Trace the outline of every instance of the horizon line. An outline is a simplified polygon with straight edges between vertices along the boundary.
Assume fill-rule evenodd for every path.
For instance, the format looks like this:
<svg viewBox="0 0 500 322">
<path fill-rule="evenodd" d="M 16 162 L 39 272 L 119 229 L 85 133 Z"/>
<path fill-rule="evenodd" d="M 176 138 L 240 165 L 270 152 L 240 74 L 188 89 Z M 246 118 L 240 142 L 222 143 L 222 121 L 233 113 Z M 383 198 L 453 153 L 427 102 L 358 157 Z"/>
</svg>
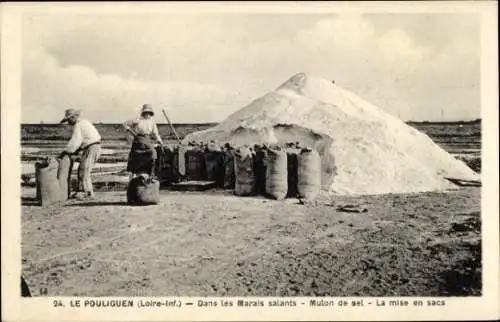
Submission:
<svg viewBox="0 0 500 322">
<path fill-rule="evenodd" d="M 437 124 L 456 123 L 473 123 L 482 121 L 482 118 L 476 118 L 472 119 L 447 120 L 401 120 L 405 123 L 433 123 Z M 172 125 L 200 125 L 219 124 L 223 121 L 219 122 L 184 122 L 172 123 Z M 39 122 L 28 122 L 20 123 L 20 125 L 64 125 L 57 122 L 47 122 L 41 121 Z M 119 125 L 123 122 L 92 122 L 93 124 L 104 125 Z M 156 124 L 161 125 L 168 125 L 168 122 L 156 122 Z"/>
</svg>

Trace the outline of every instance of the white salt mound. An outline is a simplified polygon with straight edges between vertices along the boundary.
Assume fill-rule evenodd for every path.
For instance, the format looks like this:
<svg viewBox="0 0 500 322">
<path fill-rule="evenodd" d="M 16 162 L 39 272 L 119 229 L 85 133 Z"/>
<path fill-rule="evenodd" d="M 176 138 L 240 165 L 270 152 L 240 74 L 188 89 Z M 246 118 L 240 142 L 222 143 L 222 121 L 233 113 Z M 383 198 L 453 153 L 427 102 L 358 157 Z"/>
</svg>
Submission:
<svg viewBox="0 0 500 322">
<path fill-rule="evenodd" d="M 215 127 L 188 135 L 184 142 L 214 140 L 221 143 L 228 142 L 235 146 L 240 146 L 245 144 L 298 142 L 318 148 L 323 159 L 323 188 L 332 194 L 350 195 L 365 194 L 404 193 L 447 190 L 457 187 L 444 177 L 468 180 L 480 180 L 479 176 L 464 163 L 456 159 L 437 145 L 426 135 L 409 126 L 402 121 L 352 93 L 327 80 L 309 76 L 302 73 L 294 76 L 275 90 L 255 100 L 226 119 Z"/>
</svg>

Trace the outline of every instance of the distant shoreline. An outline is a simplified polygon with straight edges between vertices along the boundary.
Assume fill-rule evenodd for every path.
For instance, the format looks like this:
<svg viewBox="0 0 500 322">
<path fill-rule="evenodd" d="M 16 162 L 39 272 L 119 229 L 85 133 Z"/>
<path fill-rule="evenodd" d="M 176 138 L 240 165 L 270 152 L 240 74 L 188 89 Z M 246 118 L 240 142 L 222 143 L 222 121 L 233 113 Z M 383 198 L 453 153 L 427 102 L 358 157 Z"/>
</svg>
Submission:
<svg viewBox="0 0 500 322">
<path fill-rule="evenodd" d="M 176 126 L 182 127 L 191 126 L 200 126 L 204 127 L 209 126 L 214 126 L 218 124 L 220 124 L 212 122 L 207 122 L 209 123 L 175 123 L 171 124 L 175 127 Z M 34 126 L 38 125 L 49 126 L 49 127 L 54 126 L 60 126 L 63 124 L 57 123 L 21 123 L 21 126 Z M 106 126 L 120 126 L 123 124 L 121 123 L 111 123 L 97 122 L 93 122 L 94 124 Z M 162 122 L 155 122 L 159 125 L 168 125 L 168 123 Z"/>
<path fill-rule="evenodd" d="M 405 121 L 405 123 L 410 125 L 415 124 L 443 125 L 471 124 L 477 124 L 481 123 L 481 119 L 476 119 L 472 120 L 448 121 L 415 121 L 411 120 L 409 121 Z M 174 123 L 173 125 L 174 127 L 179 126 L 179 127 L 192 126 L 203 126 L 201 127 L 215 126 L 220 123 L 214 122 L 210 122 L 206 123 Z M 61 126 L 57 123 L 21 123 L 21 126 L 31 126 L 35 125 L 54 126 Z M 114 123 L 94 122 L 96 124 L 114 126 L 122 124 L 120 123 Z M 157 124 L 162 125 L 168 125 L 168 123 L 157 122 Z"/>
<path fill-rule="evenodd" d="M 479 124 L 481 123 L 481 119 L 473 119 L 475 120 L 463 121 L 464 120 L 458 121 L 406 121 L 405 123 L 410 125 L 415 124 L 419 124 L 419 125 L 423 124 L 440 125 L 451 125 L 468 124 L 466 125 L 475 124 Z"/>
</svg>

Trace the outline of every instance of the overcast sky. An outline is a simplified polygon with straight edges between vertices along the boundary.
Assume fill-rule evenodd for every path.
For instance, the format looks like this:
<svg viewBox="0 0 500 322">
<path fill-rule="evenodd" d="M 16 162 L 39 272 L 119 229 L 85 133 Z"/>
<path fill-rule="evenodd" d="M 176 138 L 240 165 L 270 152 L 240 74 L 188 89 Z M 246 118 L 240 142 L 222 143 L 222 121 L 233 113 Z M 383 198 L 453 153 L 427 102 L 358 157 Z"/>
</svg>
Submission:
<svg viewBox="0 0 500 322">
<path fill-rule="evenodd" d="M 335 80 L 338 84 L 405 120 L 441 120 L 441 109 L 446 120 L 471 119 L 480 117 L 480 52 L 479 21 L 475 15 L 449 14 L 294 15 L 264 14 L 189 14 L 69 15 L 46 14 L 24 16 L 23 29 L 22 122 L 59 122 L 65 108 L 74 107 L 83 109 L 86 117 L 95 122 L 120 122 L 136 116 L 142 103 L 154 103 L 158 110 L 165 106 L 173 122 L 200 122 L 219 121 L 279 85 L 298 72 Z"/>
</svg>

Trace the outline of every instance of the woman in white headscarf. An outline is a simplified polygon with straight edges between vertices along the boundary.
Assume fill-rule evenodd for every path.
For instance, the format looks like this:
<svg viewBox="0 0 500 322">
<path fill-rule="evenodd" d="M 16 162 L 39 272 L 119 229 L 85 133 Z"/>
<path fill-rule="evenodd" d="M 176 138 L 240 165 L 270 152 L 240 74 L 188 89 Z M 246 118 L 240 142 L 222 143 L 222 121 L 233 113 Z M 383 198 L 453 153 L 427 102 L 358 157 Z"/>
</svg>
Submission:
<svg viewBox="0 0 500 322">
<path fill-rule="evenodd" d="M 142 174 L 146 174 L 151 177 L 154 176 L 154 169 L 157 156 L 155 148 L 158 145 L 163 145 L 157 126 L 153 118 L 154 114 L 154 110 L 150 104 L 144 104 L 139 118 L 125 122 L 124 127 L 134 134 L 134 138 L 128 160 L 127 171 L 131 172 L 131 176 Z"/>
</svg>

